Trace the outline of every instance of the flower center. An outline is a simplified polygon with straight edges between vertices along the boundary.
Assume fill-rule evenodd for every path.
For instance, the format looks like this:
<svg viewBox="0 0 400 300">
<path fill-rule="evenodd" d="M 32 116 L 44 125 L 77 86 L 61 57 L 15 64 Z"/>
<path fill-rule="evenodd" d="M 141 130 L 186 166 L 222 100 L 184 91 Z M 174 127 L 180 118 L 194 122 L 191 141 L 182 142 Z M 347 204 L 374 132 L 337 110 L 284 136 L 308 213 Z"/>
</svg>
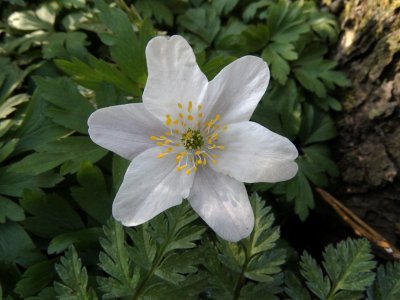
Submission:
<svg viewBox="0 0 400 300">
<path fill-rule="evenodd" d="M 182 134 L 181 138 L 181 142 L 183 146 L 184 146 L 186 150 L 197 150 L 201 148 L 204 144 L 204 139 L 199 130 L 188 128 L 186 132 Z"/>
<path fill-rule="evenodd" d="M 184 171 L 188 176 L 192 172 L 196 172 L 198 167 L 207 165 L 210 160 L 213 164 L 217 164 L 218 151 L 222 151 L 225 149 L 224 145 L 218 145 L 219 134 L 227 129 L 226 125 L 221 127 L 217 124 L 220 119 L 219 113 L 207 121 L 203 121 L 202 105 L 198 105 L 194 107 L 192 101 L 188 101 L 186 108 L 181 103 L 177 103 L 179 111 L 174 115 L 166 114 L 165 124 L 170 130 L 159 136 L 150 136 L 151 140 L 155 141 L 157 146 L 161 146 L 162 150 L 157 156 L 159 159 L 171 154 L 175 156 L 177 166 L 176 171 Z"/>
</svg>

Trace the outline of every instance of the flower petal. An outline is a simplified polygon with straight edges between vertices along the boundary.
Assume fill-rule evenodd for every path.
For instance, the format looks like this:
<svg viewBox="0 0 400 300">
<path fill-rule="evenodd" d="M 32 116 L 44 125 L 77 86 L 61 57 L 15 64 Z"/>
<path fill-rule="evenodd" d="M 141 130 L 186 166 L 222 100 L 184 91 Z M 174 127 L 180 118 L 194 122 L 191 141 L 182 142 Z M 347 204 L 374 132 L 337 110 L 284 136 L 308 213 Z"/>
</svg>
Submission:
<svg viewBox="0 0 400 300">
<path fill-rule="evenodd" d="M 187 198 L 192 185 L 194 176 L 193 173 L 187 176 L 185 172 L 179 172 L 175 169 L 176 164 L 174 155 L 168 155 L 160 159 L 157 158 L 157 154 L 160 153 L 160 147 L 155 147 L 145 151 L 134 159 L 129 166 L 124 178 L 123 182 L 117 194 L 113 204 L 112 211 L 114 218 L 126 226 L 133 226 L 141 224 L 149 220 L 170 207 L 180 204 L 183 198 Z"/>
<path fill-rule="evenodd" d="M 240 181 L 249 183 L 258 182 L 277 182 L 287 180 L 295 176 L 299 166 L 293 161 L 298 157 L 298 152 L 295 146 L 286 138 L 277 134 L 258 124 L 253 122 L 242 122 L 228 125 L 225 133 L 219 135 L 218 144 L 223 144 L 226 148 L 218 153 L 217 164 L 210 166 L 215 170 L 219 172 L 230 176 Z"/>
<path fill-rule="evenodd" d="M 221 72 L 209 83 L 205 99 L 209 103 L 204 105 L 206 109 L 204 112 L 206 117 L 213 118 L 216 114 L 220 114 L 221 119 L 220 124 L 226 124 L 244 121 L 248 121 L 253 113 L 258 103 L 265 92 L 269 83 L 270 75 L 269 69 L 267 65 L 261 58 L 253 56 L 246 56 L 236 60 L 221 70 Z"/>
<path fill-rule="evenodd" d="M 226 240 L 234 242 L 238 241 L 248 236 L 254 228 L 254 216 L 244 184 L 229 177 L 215 172 L 208 168 L 199 168 L 188 200 L 192 207 L 209 226 L 221 237 Z"/>
<path fill-rule="evenodd" d="M 88 121 L 90 138 L 97 144 L 107 149 L 112 151 L 125 158 L 131 160 L 136 156 L 145 150 L 156 145 L 148 138 L 153 135 L 161 135 L 168 130 L 163 124 L 146 110 L 143 104 L 139 103 L 135 104 L 130 104 L 108 107 L 97 110 L 91 115 Z"/>
<path fill-rule="evenodd" d="M 169 38 L 160 36 L 152 39 L 148 44 L 146 50 L 146 55 L 148 71 L 148 77 L 145 89 L 143 95 L 143 100 L 145 107 L 159 119 L 164 122 L 166 115 L 178 109 L 176 103 L 187 103 L 191 101 L 196 105 L 202 101 L 208 82 L 207 78 L 201 71 L 197 64 L 196 59 L 191 47 L 183 37 L 179 36 L 173 36 Z"/>
</svg>

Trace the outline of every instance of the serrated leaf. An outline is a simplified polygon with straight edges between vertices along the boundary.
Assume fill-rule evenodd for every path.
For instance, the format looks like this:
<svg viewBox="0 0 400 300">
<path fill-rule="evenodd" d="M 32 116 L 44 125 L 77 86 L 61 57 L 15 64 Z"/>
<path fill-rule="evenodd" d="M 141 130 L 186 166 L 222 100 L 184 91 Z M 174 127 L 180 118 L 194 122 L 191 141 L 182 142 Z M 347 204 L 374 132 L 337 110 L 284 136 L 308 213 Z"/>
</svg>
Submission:
<svg viewBox="0 0 400 300">
<path fill-rule="evenodd" d="M 160 24 L 165 24 L 169 26 L 173 26 L 173 15 L 169 8 L 168 8 L 163 1 L 157 0 L 140 0 L 135 3 L 136 7 L 143 17 L 147 18 L 154 17 L 155 20 Z"/>
<path fill-rule="evenodd" d="M 331 289 L 331 284 L 328 277 L 324 275 L 321 269 L 317 264 L 315 260 L 306 252 L 304 252 L 301 258 L 300 267 L 301 265 L 301 272 L 302 276 L 306 279 L 306 283 L 309 289 L 320 299 L 327 299 L 329 293 Z"/>
<path fill-rule="evenodd" d="M 382 265 L 378 267 L 377 273 L 377 277 L 373 285 L 368 288 L 367 292 L 369 300 L 396 300 L 400 298 L 400 262 L 396 261 L 391 263 L 389 262 L 384 266 Z"/>
<path fill-rule="evenodd" d="M 88 286 L 88 275 L 86 269 L 82 264 L 74 247 L 70 246 L 64 257 L 61 257 L 61 264 L 56 264 L 55 268 L 62 282 L 54 282 L 54 288 L 57 295 L 57 299 L 68 300 L 93 300 L 98 299 L 96 294 L 94 290 Z"/>
<path fill-rule="evenodd" d="M 372 271 L 376 264 L 372 259 L 374 258 L 370 253 L 370 245 L 368 241 L 364 239 L 354 240 L 348 239 L 341 242 L 335 248 L 331 245 L 327 246 L 323 254 L 324 260 L 323 265 L 332 282 L 332 289 L 329 295 L 334 295 L 342 290 L 349 291 L 364 291 L 373 281 L 375 276 Z"/>
<path fill-rule="evenodd" d="M 301 282 L 293 272 L 289 271 L 285 271 L 285 286 L 284 290 L 287 295 L 293 300 L 311 300 L 310 296 L 308 292 L 304 287 Z"/>
</svg>

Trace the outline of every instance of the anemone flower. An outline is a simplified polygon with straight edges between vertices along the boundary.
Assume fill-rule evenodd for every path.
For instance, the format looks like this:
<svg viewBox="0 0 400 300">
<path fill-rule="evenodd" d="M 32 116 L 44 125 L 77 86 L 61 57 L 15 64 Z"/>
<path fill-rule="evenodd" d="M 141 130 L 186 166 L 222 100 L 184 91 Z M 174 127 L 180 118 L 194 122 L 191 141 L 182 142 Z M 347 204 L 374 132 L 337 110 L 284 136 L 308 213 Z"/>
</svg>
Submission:
<svg viewBox="0 0 400 300">
<path fill-rule="evenodd" d="M 114 201 L 112 211 L 114 218 L 126 226 L 134 226 L 144 223 L 170 207 L 178 205 L 185 199 L 205 222 L 222 238 L 234 242 L 248 236 L 254 227 L 254 216 L 244 184 L 258 182 L 277 182 L 287 180 L 295 176 L 298 168 L 294 160 L 299 155 L 294 145 L 286 138 L 275 133 L 260 125 L 249 120 L 268 85 L 270 77 L 268 66 L 262 59 L 254 56 L 245 56 L 226 66 L 210 83 L 198 66 L 192 49 L 185 39 L 180 36 L 164 37 L 158 36 L 149 41 L 146 50 L 148 77 L 143 94 L 143 102 L 109 107 L 96 110 L 88 120 L 90 138 L 97 144 L 131 161 Z"/>
</svg>

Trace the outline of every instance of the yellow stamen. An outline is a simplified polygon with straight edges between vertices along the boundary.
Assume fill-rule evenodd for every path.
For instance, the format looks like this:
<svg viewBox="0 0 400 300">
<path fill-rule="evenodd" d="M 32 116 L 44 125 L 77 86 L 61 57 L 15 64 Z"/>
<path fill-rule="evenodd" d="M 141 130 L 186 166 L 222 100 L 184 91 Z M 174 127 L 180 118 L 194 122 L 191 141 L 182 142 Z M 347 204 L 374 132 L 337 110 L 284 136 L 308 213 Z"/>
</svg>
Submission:
<svg viewBox="0 0 400 300">
<path fill-rule="evenodd" d="M 179 109 L 182 109 L 183 107 L 181 103 L 179 103 L 177 104 Z"/>
<path fill-rule="evenodd" d="M 190 113 L 192 109 L 193 104 L 192 101 L 189 101 L 188 106 L 188 112 Z"/>
<path fill-rule="evenodd" d="M 199 111 L 202 110 L 202 105 L 198 104 L 200 105 L 197 106 Z"/>
<path fill-rule="evenodd" d="M 161 142 L 157 142 L 156 145 L 158 146 L 162 146 L 165 145 Z"/>
<path fill-rule="evenodd" d="M 162 158 L 168 154 L 166 153 L 159 153 L 157 156 L 157 158 L 161 159 Z"/>
<path fill-rule="evenodd" d="M 192 121 L 194 119 L 192 115 L 188 115 L 187 119 L 188 117 L 188 120 Z"/>
<path fill-rule="evenodd" d="M 179 113 L 179 118 L 183 119 L 184 117 L 182 113 Z"/>
<path fill-rule="evenodd" d="M 198 118 L 202 118 L 203 116 L 202 112 L 201 114 L 200 112 L 198 115 Z"/>
<path fill-rule="evenodd" d="M 150 140 L 151 140 L 155 141 L 159 139 L 155 136 L 150 136 Z"/>
<path fill-rule="evenodd" d="M 187 169 L 185 173 L 187 174 L 185 175 L 190 175 L 191 171 L 189 168 L 188 171 Z"/>
</svg>

